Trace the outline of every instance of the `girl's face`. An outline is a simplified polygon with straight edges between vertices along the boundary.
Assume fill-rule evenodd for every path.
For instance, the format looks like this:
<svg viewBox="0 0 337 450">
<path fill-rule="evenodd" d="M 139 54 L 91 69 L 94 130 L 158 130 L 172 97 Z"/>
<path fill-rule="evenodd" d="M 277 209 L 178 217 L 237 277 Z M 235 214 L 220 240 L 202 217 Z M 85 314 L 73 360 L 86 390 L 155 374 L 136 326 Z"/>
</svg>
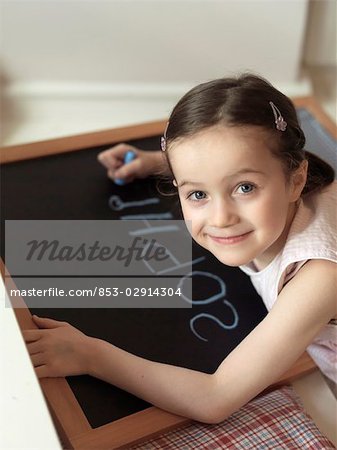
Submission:
<svg viewBox="0 0 337 450">
<path fill-rule="evenodd" d="M 295 202 L 299 198 L 306 179 L 306 164 L 302 166 L 290 180 L 286 180 L 281 161 L 274 156 L 269 149 L 267 133 L 255 127 L 232 127 L 216 126 L 172 144 L 168 154 L 175 178 L 174 183 L 178 188 L 180 200 L 185 221 L 191 221 L 190 231 L 194 240 L 203 247 L 209 250 L 221 262 L 230 266 L 240 266 L 253 260 L 259 270 L 267 266 L 282 248 L 295 212 Z"/>
</svg>

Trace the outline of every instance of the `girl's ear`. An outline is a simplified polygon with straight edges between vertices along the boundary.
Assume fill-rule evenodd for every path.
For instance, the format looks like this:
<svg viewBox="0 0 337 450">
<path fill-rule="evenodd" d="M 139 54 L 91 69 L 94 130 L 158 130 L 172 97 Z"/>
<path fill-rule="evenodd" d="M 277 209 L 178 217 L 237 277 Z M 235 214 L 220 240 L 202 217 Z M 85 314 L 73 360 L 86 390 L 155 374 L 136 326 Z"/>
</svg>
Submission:
<svg viewBox="0 0 337 450">
<path fill-rule="evenodd" d="M 292 202 L 296 202 L 300 197 L 307 180 L 308 162 L 307 160 L 303 160 L 298 169 L 292 174 L 291 183 L 291 200 Z"/>
<path fill-rule="evenodd" d="M 177 183 L 175 179 L 174 178 L 172 182 L 175 187 L 177 187 Z"/>
</svg>

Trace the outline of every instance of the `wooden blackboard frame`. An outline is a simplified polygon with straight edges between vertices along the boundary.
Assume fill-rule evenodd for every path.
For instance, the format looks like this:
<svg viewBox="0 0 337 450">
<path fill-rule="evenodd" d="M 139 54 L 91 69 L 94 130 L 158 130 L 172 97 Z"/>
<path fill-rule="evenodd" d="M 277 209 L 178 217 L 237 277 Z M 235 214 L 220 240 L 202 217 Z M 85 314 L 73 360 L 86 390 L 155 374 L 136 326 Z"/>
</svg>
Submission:
<svg viewBox="0 0 337 450">
<path fill-rule="evenodd" d="M 126 448 L 131 445 L 145 440 L 155 435 L 187 424 L 191 420 L 163 411 L 156 407 L 152 407 L 97 428 L 92 428 L 65 378 L 52 378 L 39 380 L 57 430 L 64 445 L 71 449 L 107 449 Z M 166 120 L 143 124 L 60 138 L 26 144 L 2 147 L 0 151 L 0 160 L 2 164 L 88 148 L 159 135 L 164 131 L 166 124 Z M 337 138 L 336 126 L 312 97 L 293 99 L 296 107 L 305 107 L 333 137 Z M 315 364 L 306 353 L 272 386 L 288 383 L 292 380 L 316 369 Z M 22 299 L 15 298 L 15 315 L 21 330 L 37 328 L 31 317 L 31 313 Z M 1 260 L 1 273 L 5 280 L 5 266 Z M 13 282 L 6 276 L 6 284 Z"/>
</svg>

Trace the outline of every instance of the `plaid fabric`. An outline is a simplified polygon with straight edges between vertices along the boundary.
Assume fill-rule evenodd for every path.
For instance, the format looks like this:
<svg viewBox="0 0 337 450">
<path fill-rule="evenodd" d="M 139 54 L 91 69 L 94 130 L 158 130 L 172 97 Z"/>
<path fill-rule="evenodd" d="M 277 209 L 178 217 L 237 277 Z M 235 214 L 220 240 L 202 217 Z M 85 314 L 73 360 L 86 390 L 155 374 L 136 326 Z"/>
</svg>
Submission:
<svg viewBox="0 0 337 450">
<path fill-rule="evenodd" d="M 305 413 L 298 397 L 290 386 L 285 386 L 267 394 L 257 397 L 221 423 L 216 425 L 211 425 L 194 422 L 187 426 L 164 434 L 138 445 L 132 447 L 133 450 L 170 449 L 184 450 L 197 449 L 204 449 L 213 450 L 220 449 L 245 450 L 249 449 L 260 450 L 296 449 L 317 450 L 330 450 L 335 449 L 334 445 L 324 436 L 320 432 L 309 416 Z"/>
</svg>

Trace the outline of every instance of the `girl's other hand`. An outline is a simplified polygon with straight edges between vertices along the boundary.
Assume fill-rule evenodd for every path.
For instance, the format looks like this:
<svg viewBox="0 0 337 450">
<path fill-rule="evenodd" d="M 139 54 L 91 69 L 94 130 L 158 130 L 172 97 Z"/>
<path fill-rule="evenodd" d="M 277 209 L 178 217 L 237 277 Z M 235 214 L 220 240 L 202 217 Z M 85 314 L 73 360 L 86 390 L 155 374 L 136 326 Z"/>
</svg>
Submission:
<svg viewBox="0 0 337 450">
<path fill-rule="evenodd" d="M 164 164 L 163 158 L 160 151 L 145 151 L 129 145 L 122 143 L 113 147 L 98 154 L 98 160 L 107 170 L 107 176 L 113 180 L 118 179 L 123 179 L 126 184 L 132 181 L 136 178 L 144 178 L 159 173 L 163 170 Z M 124 164 L 124 156 L 130 150 L 134 152 L 136 156 L 130 163 Z"/>
<path fill-rule="evenodd" d="M 22 332 L 24 339 L 38 378 L 51 377 L 60 377 L 85 374 L 88 372 L 88 347 L 93 338 L 87 336 L 77 329 L 66 322 L 57 321 L 52 319 L 33 316 L 33 320 L 40 329 L 28 330 L 23 330 Z"/>
</svg>

